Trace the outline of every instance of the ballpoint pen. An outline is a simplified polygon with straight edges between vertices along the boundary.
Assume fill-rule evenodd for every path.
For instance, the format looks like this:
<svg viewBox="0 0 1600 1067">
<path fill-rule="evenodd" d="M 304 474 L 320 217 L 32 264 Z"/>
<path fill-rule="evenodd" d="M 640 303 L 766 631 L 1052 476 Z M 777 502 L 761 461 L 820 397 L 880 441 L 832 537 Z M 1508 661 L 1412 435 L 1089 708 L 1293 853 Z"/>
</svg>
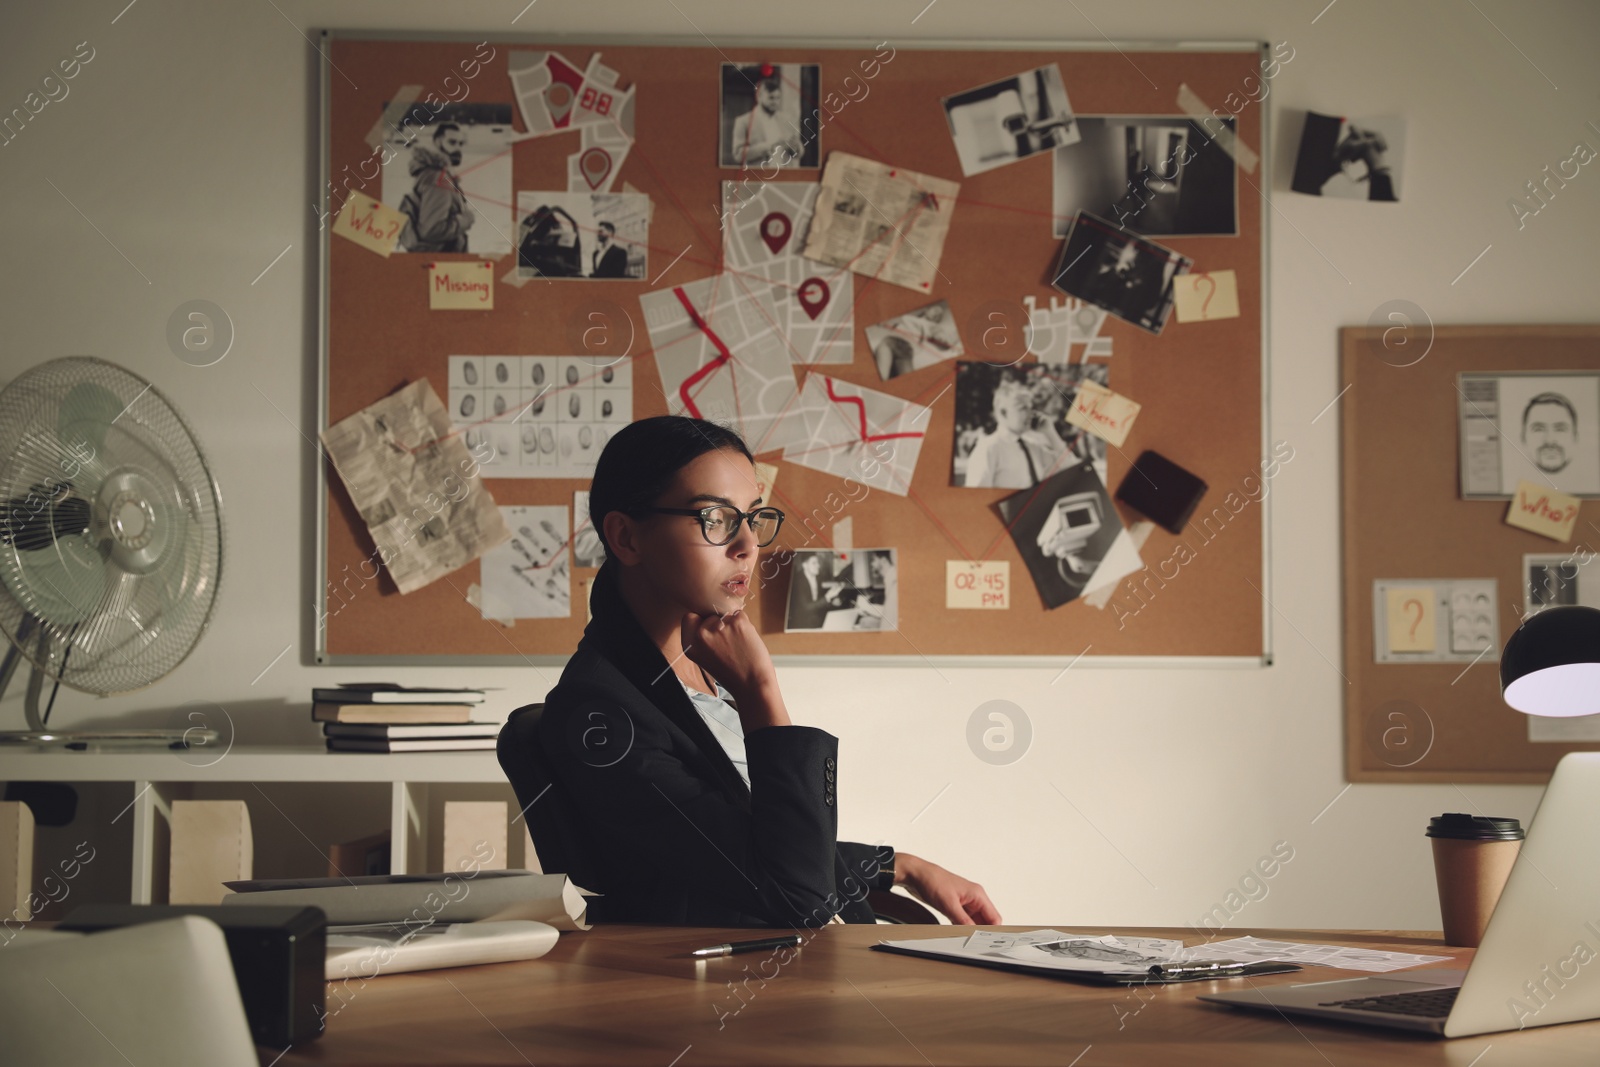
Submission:
<svg viewBox="0 0 1600 1067">
<path fill-rule="evenodd" d="M 739 942 L 726 943 L 710 947 L 693 950 L 689 955 L 699 958 L 711 958 L 762 950 L 772 948 L 794 947 L 800 945 L 801 939 L 797 934 L 787 936 Z"/>
</svg>

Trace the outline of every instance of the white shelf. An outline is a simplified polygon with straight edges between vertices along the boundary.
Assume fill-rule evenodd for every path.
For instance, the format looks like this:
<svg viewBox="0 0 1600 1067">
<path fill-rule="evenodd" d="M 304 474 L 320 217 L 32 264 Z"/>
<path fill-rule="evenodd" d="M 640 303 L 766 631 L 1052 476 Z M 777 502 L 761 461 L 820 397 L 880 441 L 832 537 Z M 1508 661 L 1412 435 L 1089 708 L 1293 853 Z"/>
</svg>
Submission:
<svg viewBox="0 0 1600 1067">
<path fill-rule="evenodd" d="M 150 903 L 153 899 L 156 873 L 170 826 L 171 800 L 189 795 L 195 783 L 388 783 L 391 788 L 391 873 L 420 873 L 425 866 L 428 836 L 429 786 L 436 784 L 485 783 L 510 786 L 493 750 L 457 752 L 380 753 L 330 752 L 320 746 L 233 746 L 228 750 L 109 749 L 76 751 L 53 747 L 0 747 L 0 781 L 128 782 L 133 788 L 131 903 Z"/>
<path fill-rule="evenodd" d="M 0 781 L 25 780 L 70 782 L 111 781 L 200 782 L 390 782 L 455 783 L 506 782 L 493 750 L 452 752 L 374 753 L 330 752 L 320 746 L 235 746 L 223 753 L 200 748 L 180 752 L 167 749 L 78 751 L 40 747 L 0 747 Z"/>
</svg>

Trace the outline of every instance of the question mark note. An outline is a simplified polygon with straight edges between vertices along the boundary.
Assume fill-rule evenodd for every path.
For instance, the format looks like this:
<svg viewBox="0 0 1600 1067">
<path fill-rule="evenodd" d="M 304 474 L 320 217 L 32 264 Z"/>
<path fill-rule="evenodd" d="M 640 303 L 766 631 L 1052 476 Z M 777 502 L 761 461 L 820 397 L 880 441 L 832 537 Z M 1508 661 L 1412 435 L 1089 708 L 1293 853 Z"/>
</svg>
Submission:
<svg viewBox="0 0 1600 1067">
<path fill-rule="evenodd" d="M 1434 589 L 1423 587 L 1391 587 L 1386 590 L 1387 644 L 1389 652 L 1432 652 L 1436 650 L 1437 620 Z"/>
<path fill-rule="evenodd" d="M 1236 273 L 1232 270 L 1196 272 L 1178 275 L 1174 280 L 1174 294 L 1178 322 L 1197 322 L 1240 317 Z"/>
<path fill-rule="evenodd" d="M 334 232 L 362 246 L 387 258 L 395 249 L 397 236 L 404 225 L 405 217 L 401 212 L 363 194 L 352 192 L 347 197 L 334 223 Z"/>
</svg>

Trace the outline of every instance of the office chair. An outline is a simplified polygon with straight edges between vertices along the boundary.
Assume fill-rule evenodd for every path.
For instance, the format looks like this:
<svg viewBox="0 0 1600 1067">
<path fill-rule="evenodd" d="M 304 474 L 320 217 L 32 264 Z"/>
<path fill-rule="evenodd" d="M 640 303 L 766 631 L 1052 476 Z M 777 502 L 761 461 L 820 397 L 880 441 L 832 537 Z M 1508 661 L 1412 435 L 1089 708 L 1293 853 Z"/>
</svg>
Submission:
<svg viewBox="0 0 1600 1067">
<path fill-rule="evenodd" d="M 575 885 L 587 888 L 595 883 L 591 876 L 597 869 L 585 853 L 571 805 L 553 777 L 537 731 L 544 705 L 537 702 L 512 711 L 497 739 L 497 757 L 517 797 L 543 871 L 566 873 Z M 886 891 L 871 890 L 867 899 L 878 921 L 899 924 L 938 924 L 938 916 L 915 899 Z"/>
</svg>

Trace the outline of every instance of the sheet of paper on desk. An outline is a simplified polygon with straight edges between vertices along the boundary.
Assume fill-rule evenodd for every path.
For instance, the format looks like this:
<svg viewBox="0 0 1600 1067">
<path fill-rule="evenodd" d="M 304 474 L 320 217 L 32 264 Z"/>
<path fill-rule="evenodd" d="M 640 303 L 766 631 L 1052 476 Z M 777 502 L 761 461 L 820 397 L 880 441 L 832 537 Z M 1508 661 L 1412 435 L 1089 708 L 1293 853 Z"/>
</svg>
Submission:
<svg viewBox="0 0 1600 1067">
<path fill-rule="evenodd" d="M 412 592 L 459 568 L 510 537 L 510 532 L 478 475 L 478 464 L 460 438 L 451 433 L 448 414 L 426 378 L 413 382 L 321 432 L 321 440 L 372 537 L 380 557 L 402 594 Z"/>
<path fill-rule="evenodd" d="M 1452 957 L 1393 952 L 1343 946 L 1285 942 L 1245 936 L 1225 941 L 1214 941 L 1201 946 L 1208 957 L 1252 962 L 1279 961 L 1292 962 L 1308 966 L 1322 966 L 1370 972 L 1387 972 L 1447 960 Z"/>
<path fill-rule="evenodd" d="M 990 956 L 1016 960 L 1040 967 L 1059 970 L 1143 974 L 1154 964 L 1170 963 L 1183 957 L 1182 941 L 1171 939 L 1075 935 L 1052 929 L 1016 933 L 977 931 L 965 938 L 947 938 L 913 942 L 916 947 L 958 957 Z"/>
<path fill-rule="evenodd" d="M 1182 941 L 1150 938 L 1121 938 L 1111 935 L 1096 937 L 1070 935 L 1066 938 L 1020 944 L 997 953 L 1004 957 L 1051 969 L 1136 974 L 1146 974 L 1151 966 L 1176 962 L 1183 957 Z"/>
</svg>

